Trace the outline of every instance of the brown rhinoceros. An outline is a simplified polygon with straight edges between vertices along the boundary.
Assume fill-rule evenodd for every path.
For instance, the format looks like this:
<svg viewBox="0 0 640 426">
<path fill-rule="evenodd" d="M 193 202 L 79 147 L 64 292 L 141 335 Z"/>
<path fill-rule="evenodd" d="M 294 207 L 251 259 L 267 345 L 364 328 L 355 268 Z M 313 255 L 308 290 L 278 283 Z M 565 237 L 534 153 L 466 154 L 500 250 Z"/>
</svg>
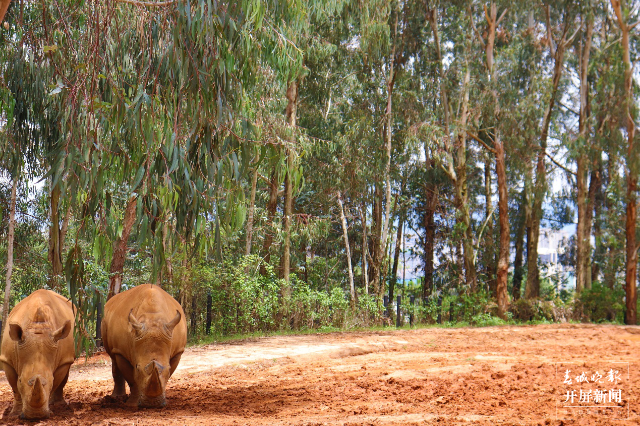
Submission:
<svg viewBox="0 0 640 426">
<path fill-rule="evenodd" d="M 34 292 L 15 306 L 8 318 L 8 326 L 4 327 L 0 358 L 0 362 L 14 395 L 14 404 L 11 414 L 29 419 L 48 418 L 50 414 L 50 405 L 63 401 L 63 389 L 68 379 L 69 369 L 75 358 L 73 333 L 74 315 L 71 302 L 62 296 L 51 291 L 42 289 Z"/>
<path fill-rule="evenodd" d="M 144 284 L 113 296 L 106 304 L 101 328 L 104 347 L 111 358 L 114 383 L 112 397 L 126 396 L 125 380 L 128 384 L 131 392 L 126 405 L 144 407 L 162 407 L 166 404 L 165 393 L 166 383 L 177 367 L 186 344 L 187 329 L 183 310 L 179 303 L 157 285 Z"/>
</svg>

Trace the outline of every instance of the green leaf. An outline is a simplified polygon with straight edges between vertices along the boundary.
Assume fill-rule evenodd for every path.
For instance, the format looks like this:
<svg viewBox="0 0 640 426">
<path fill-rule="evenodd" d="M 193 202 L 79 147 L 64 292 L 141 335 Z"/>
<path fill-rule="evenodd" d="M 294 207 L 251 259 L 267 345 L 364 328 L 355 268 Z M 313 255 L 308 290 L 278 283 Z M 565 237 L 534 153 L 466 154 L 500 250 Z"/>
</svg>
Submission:
<svg viewBox="0 0 640 426">
<path fill-rule="evenodd" d="M 145 163 L 141 164 L 136 174 L 132 188 L 132 192 L 136 190 L 140 184 L 143 178 L 145 170 Z"/>
</svg>

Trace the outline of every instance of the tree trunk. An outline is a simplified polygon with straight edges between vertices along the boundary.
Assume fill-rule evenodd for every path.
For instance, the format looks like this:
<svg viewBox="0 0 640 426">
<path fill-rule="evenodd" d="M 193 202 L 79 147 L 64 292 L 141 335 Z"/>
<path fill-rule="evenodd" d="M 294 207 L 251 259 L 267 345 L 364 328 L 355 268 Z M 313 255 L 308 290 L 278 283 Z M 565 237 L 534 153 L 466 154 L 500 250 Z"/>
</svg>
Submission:
<svg viewBox="0 0 640 426">
<path fill-rule="evenodd" d="M 118 238 L 114 244 L 111 266 L 110 267 L 110 275 L 109 290 L 107 300 L 119 293 L 121 287 L 123 270 L 126 257 L 128 250 L 128 239 L 136 218 L 137 195 L 132 195 L 128 201 L 124 214 L 122 235 Z"/>
<path fill-rule="evenodd" d="M 249 210 L 248 214 L 246 235 L 245 254 L 248 257 L 251 253 L 252 240 L 254 219 L 255 203 L 256 192 L 257 184 L 258 172 L 257 168 L 253 171 Z"/>
<path fill-rule="evenodd" d="M 469 112 L 469 106 L 470 66 L 466 63 L 466 71 L 462 86 L 462 90 L 460 103 L 459 128 L 457 135 L 457 143 L 454 148 L 451 140 L 448 98 L 445 82 L 445 72 L 443 67 L 437 23 L 437 8 L 427 9 L 427 16 L 433 33 L 440 77 L 440 92 L 444 113 L 444 121 L 445 133 L 444 138 L 445 150 L 450 156 L 448 167 L 445 170 L 454 185 L 457 214 L 457 220 L 462 226 L 464 235 L 463 240 L 463 258 L 467 291 L 475 292 L 477 284 L 477 276 L 475 268 L 475 253 L 468 201 L 466 170 L 466 137 L 466 129 Z"/>
<path fill-rule="evenodd" d="M 435 213 L 437 208 L 438 196 L 438 187 L 432 183 L 425 186 L 425 210 L 423 218 L 423 226 L 425 230 L 424 253 L 424 276 L 422 292 L 423 300 L 432 294 L 434 287 L 433 277 L 434 273 L 434 265 L 435 243 L 436 232 Z M 433 168 L 433 160 L 428 160 Z"/>
<path fill-rule="evenodd" d="M 267 206 L 267 223 L 265 227 L 265 235 L 262 250 L 262 257 L 264 260 L 260 267 L 260 274 L 266 277 L 267 271 L 264 265 L 266 264 L 270 264 L 271 260 L 270 251 L 274 237 L 273 222 L 278 206 L 279 192 L 277 174 L 276 170 L 273 170 L 269 184 L 269 200 Z"/>
<path fill-rule="evenodd" d="M 286 151 L 287 159 L 287 172 L 285 176 L 285 195 L 283 218 L 283 229 L 285 237 L 282 260 L 282 276 L 287 284 L 286 289 L 287 295 L 290 290 L 289 286 L 291 233 L 292 203 L 293 193 L 291 174 L 293 167 L 293 154 L 288 147 Z M 298 84 L 295 80 L 289 83 L 286 94 L 288 102 L 286 112 L 287 121 L 293 132 L 295 133 L 297 110 Z"/>
<path fill-rule="evenodd" d="M 603 260 L 604 254 L 604 246 L 602 243 L 602 230 L 600 218 L 601 212 L 605 199 L 602 189 L 602 163 L 601 159 L 597 159 L 597 168 L 591 173 L 590 192 L 590 197 L 593 196 L 592 204 L 593 206 L 593 214 L 594 220 L 593 225 L 595 245 L 593 261 L 591 267 L 591 281 L 600 281 L 600 264 Z"/>
<path fill-rule="evenodd" d="M 361 209 L 361 219 L 363 232 L 362 253 L 363 281 L 365 291 L 365 295 L 369 295 L 369 284 L 368 265 L 368 261 L 367 257 L 369 256 L 367 228 L 366 203 L 364 200 Z"/>
<path fill-rule="evenodd" d="M 494 146 L 496 153 L 496 171 L 498 184 L 499 204 L 499 215 L 500 235 L 499 256 L 497 269 L 496 290 L 498 309 L 498 316 L 505 320 L 508 306 L 508 298 L 507 287 L 509 260 L 510 238 L 510 233 L 508 211 L 508 194 L 504 146 L 501 140 L 499 131 L 496 129 Z"/>
<path fill-rule="evenodd" d="M 355 309 L 356 299 L 356 295 L 354 281 L 353 271 L 352 267 L 350 246 L 348 236 L 348 230 L 346 218 L 344 212 L 343 204 L 340 191 L 337 191 L 337 200 L 340 210 L 340 214 L 344 241 L 347 260 L 350 294 L 351 307 Z"/>
<path fill-rule="evenodd" d="M 0 0 L 0 23 L 2 23 L 4 19 L 4 17 L 8 9 L 11 2 L 11 0 Z"/>
<path fill-rule="evenodd" d="M 166 276 L 165 282 L 172 286 L 173 282 L 173 274 L 172 255 L 173 251 L 169 245 L 169 241 L 168 237 L 169 233 L 169 221 L 165 220 L 163 227 L 163 248 L 165 260 Z"/>
<path fill-rule="evenodd" d="M 516 233 L 515 248 L 514 271 L 513 279 L 512 296 L 513 300 L 516 301 L 521 297 L 521 285 L 524 272 L 523 264 L 524 246 L 524 239 L 527 221 L 525 212 L 521 208 L 521 212 L 519 215 Z M 526 185 L 522 195 L 522 206 L 526 205 Z"/>
<path fill-rule="evenodd" d="M 61 191 L 59 186 L 55 186 L 51 191 L 50 208 L 50 216 L 51 224 L 49 230 L 49 242 L 48 259 L 51 265 L 51 275 L 49 279 L 49 286 L 53 289 L 60 290 L 62 276 L 63 272 L 62 253 L 59 206 L 60 201 Z"/>
<path fill-rule="evenodd" d="M 492 203 L 492 191 L 491 166 L 490 157 L 487 155 L 484 166 L 485 188 L 485 220 L 487 224 L 484 235 L 485 235 L 484 252 L 484 263 L 486 278 L 490 295 L 496 297 L 497 285 L 496 274 L 497 266 L 495 260 L 493 234 L 493 226 L 491 218 L 493 208 Z M 498 160 L 496 156 L 496 164 Z"/>
<path fill-rule="evenodd" d="M 577 187 L 577 198 L 578 220 L 576 234 L 577 249 L 576 254 L 576 292 L 580 293 L 583 289 L 588 288 L 590 245 L 589 239 L 593 209 L 589 204 L 587 177 L 589 170 L 588 150 L 590 129 L 589 122 L 589 98 L 588 69 L 593 27 L 593 19 L 588 19 L 585 39 L 581 47 L 580 64 L 580 101 L 579 124 L 579 140 L 576 177 Z"/>
<path fill-rule="evenodd" d="M 474 240 L 469 208 L 467 180 L 466 164 L 467 144 L 466 127 L 469 114 L 468 106 L 469 102 L 470 68 L 467 64 L 463 87 L 462 106 L 460 120 L 460 130 L 457 137 L 458 138 L 454 182 L 458 212 L 458 220 L 462 225 L 464 235 L 463 240 L 463 251 L 465 274 L 465 279 L 468 291 L 475 293 L 477 286 L 477 277 L 474 260 L 475 256 Z"/>
<path fill-rule="evenodd" d="M 617 18 L 618 24 L 622 32 L 622 38 L 621 43 L 623 51 L 623 57 L 625 68 L 625 95 L 624 106 L 626 115 L 627 133 L 628 140 L 626 166 L 627 182 L 627 192 L 626 199 L 627 203 L 625 228 L 626 234 L 626 272 L 625 279 L 626 301 L 626 324 L 636 325 L 636 308 L 637 298 L 636 287 L 637 263 L 636 231 L 637 210 L 637 164 L 635 144 L 635 124 L 632 114 L 632 109 L 634 101 L 633 92 L 633 69 L 630 59 L 629 27 L 623 19 L 623 13 L 619 0 L 610 0 Z"/>
<path fill-rule="evenodd" d="M 549 128 L 552 114 L 556 99 L 559 84 L 563 69 L 564 57 L 566 46 L 566 24 L 565 26 L 565 33 L 562 39 L 558 44 L 553 54 L 554 60 L 554 70 L 552 80 L 552 89 L 550 98 L 545 111 L 541 133 L 536 166 L 536 178 L 532 204 L 531 217 L 531 225 L 528 234 L 528 242 L 527 265 L 528 272 L 525 293 L 526 299 L 536 298 L 540 296 L 540 287 L 538 261 L 538 246 L 540 227 L 543 212 L 542 207 L 547 190 L 546 171 L 545 160 Z"/>
<path fill-rule="evenodd" d="M 374 226 L 372 242 L 372 253 L 373 251 L 372 261 L 370 265 L 370 282 L 372 285 L 374 293 L 378 295 L 380 291 L 380 283 L 381 267 L 384 247 L 381 243 L 382 239 L 382 191 L 378 182 L 376 183 L 374 192 L 373 209 L 373 214 Z"/>
<path fill-rule="evenodd" d="M 7 251 L 6 278 L 3 304 L 2 319 L 2 332 L 8 325 L 7 321 L 10 308 L 11 284 L 13 265 L 14 238 L 15 232 L 15 221 L 16 203 L 17 193 L 18 177 L 16 174 L 13 178 L 10 205 L 10 214 L 8 228 Z M 1 343 L 2 336 L 0 336 L 0 341 Z"/>
<path fill-rule="evenodd" d="M 386 193 L 385 200 L 385 212 L 384 221 L 380 243 L 381 249 L 380 251 L 384 256 L 380 258 L 377 266 L 379 271 L 386 255 L 386 247 L 390 221 L 391 211 L 391 163 L 392 141 L 392 128 L 393 122 L 392 101 L 395 79 L 395 36 L 397 36 L 397 16 L 396 14 L 395 31 L 395 35 L 392 44 L 389 72 L 387 83 L 387 104 L 385 112 L 386 119 L 385 134 L 385 149 L 386 163 L 384 172 Z M 378 274 L 378 285 L 374 284 L 374 288 L 376 288 L 376 297 L 379 299 L 384 291 L 384 283 L 380 283 L 380 274 Z"/>
<path fill-rule="evenodd" d="M 400 211 L 396 239 L 395 250 L 394 254 L 392 270 L 391 275 L 389 281 L 389 299 L 390 301 L 394 300 L 394 296 L 395 284 L 397 281 L 397 274 L 399 261 L 399 257 L 401 250 L 401 246 L 403 239 L 403 230 L 404 224 L 406 220 L 406 209 L 401 209 Z"/>
</svg>

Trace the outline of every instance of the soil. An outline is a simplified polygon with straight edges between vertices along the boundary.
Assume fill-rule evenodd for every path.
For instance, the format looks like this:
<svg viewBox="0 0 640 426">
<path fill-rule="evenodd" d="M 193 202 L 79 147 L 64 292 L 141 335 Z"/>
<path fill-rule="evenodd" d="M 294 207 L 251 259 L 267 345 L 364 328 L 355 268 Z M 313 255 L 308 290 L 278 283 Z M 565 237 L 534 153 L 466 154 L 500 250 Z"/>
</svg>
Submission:
<svg viewBox="0 0 640 426">
<path fill-rule="evenodd" d="M 112 391 L 110 359 L 101 352 L 86 360 L 78 359 L 73 367 L 64 393 L 69 406 L 56 406 L 49 421 L 27 422 L 8 418 L 13 395 L 4 375 L 0 372 L 0 423 L 16 424 L 89 425 L 307 425 L 548 425 L 640 424 L 640 400 L 640 327 L 566 324 L 551 325 L 445 329 L 421 329 L 272 337 L 188 348 L 167 387 L 167 406 L 162 409 L 133 409 L 103 398 Z M 620 398 L 596 403 L 578 403 L 578 392 L 589 387 L 620 391 Z M 572 392 L 577 392 L 572 408 L 565 408 Z M 580 381 L 577 376 L 586 371 L 587 383 Z M 564 383 L 567 370 L 572 383 Z"/>
</svg>

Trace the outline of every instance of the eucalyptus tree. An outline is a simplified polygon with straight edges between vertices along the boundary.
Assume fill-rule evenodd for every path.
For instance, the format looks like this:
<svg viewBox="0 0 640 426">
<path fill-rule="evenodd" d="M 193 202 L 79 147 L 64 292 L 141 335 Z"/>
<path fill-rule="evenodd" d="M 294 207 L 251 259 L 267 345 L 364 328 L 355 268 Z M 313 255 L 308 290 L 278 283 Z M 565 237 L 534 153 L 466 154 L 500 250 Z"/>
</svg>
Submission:
<svg viewBox="0 0 640 426">
<path fill-rule="evenodd" d="M 626 123 L 625 93 L 623 50 L 618 40 L 616 16 L 607 12 L 609 1 L 599 5 L 601 12 L 597 14 L 591 65 L 592 81 L 591 115 L 592 119 L 592 145 L 596 151 L 591 159 L 593 161 L 589 189 L 589 199 L 594 196 L 593 209 L 593 232 L 595 243 L 593 258 L 591 265 L 591 280 L 603 283 L 613 290 L 617 285 L 617 277 L 624 268 L 624 250 L 619 235 L 625 232 L 625 187 L 620 171 L 624 169 L 624 158 L 628 141 L 620 130 Z"/>
<path fill-rule="evenodd" d="M 582 18 L 585 28 L 580 40 L 578 54 L 580 87 L 579 92 L 579 121 L 578 138 L 576 142 L 576 179 L 578 220 L 576 234 L 577 245 L 576 256 L 576 291 L 579 292 L 586 288 L 590 288 L 590 277 L 589 268 L 591 223 L 593 215 L 593 204 L 595 200 L 595 193 L 589 190 L 587 183 L 587 175 L 593 167 L 589 164 L 594 155 L 589 153 L 591 128 L 590 123 L 590 114 L 591 110 L 590 103 L 588 73 L 594 26 L 594 11 L 587 9 L 582 11 Z"/>
<path fill-rule="evenodd" d="M 634 118 L 637 114 L 634 107 L 633 74 L 633 67 L 631 60 L 630 32 L 635 24 L 630 24 L 631 18 L 631 9 L 627 3 L 624 8 L 619 0 L 611 0 L 611 5 L 614 11 L 622 36 L 620 43 L 623 51 L 625 92 L 624 101 L 627 137 L 626 168 L 627 189 L 626 198 L 626 224 L 625 228 L 626 244 L 626 273 L 625 277 L 626 305 L 626 313 L 625 317 L 626 323 L 635 325 L 637 320 L 637 296 L 636 289 L 638 248 L 636 244 L 637 212 L 637 193 L 638 179 L 637 174 L 639 157 L 635 139 L 636 126 Z"/>
<path fill-rule="evenodd" d="M 43 34 L 34 41 L 33 50 L 44 53 L 40 66 L 51 73 L 41 81 L 54 89 L 44 96 L 54 117 L 58 134 L 48 154 L 52 187 L 62 186 L 61 195 L 80 206 L 79 216 L 86 218 L 81 229 L 93 235 L 95 255 L 106 260 L 111 258 L 111 294 L 118 291 L 130 233 L 136 232 L 139 244 L 153 246 L 156 270 L 161 265 L 167 233 L 198 243 L 203 235 L 216 235 L 239 228 L 244 219 L 244 194 L 239 184 L 255 154 L 255 128 L 247 115 L 247 89 L 256 84 L 260 44 L 256 40 L 274 40 L 272 52 L 285 57 L 296 47 L 276 42 L 280 36 L 276 30 L 262 25 L 266 10 L 260 2 L 212 4 L 203 1 L 197 5 L 179 1 L 164 4 L 159 8 L 113 3 L 90 2 L 57 6 L 48 3 L 41 11 Z M 171 221 L 171 228 L 161 225 Z"/>
<path fill-rule="evenodd" d="M 549 57 L 553 59 L 552 75 L 548 92 L 545 97 L 546 104 L 539 135 L 535 163 L 535 182 L 530 193 L 529 207 L 531 211 L 528 227 L 527 250 L 527 280 L 525 291 L 525 298 L 535 298 L 540 296 L 540 281 L 538 263 L 538 247 L 540 227 L 543 214 L 543 204 L 548 188 L 546 161 L 549 131 L 554 114 L 554 109 L 559 96 L 560 81 L 564 70 L 565 53 L 579 31 L 581 27 L 576 28 L 575 19 L 576 8 L 571 0 L 560 2 L 543 2 L 542 7 L 544 14 L 549 52 Z"/>
</svg>

